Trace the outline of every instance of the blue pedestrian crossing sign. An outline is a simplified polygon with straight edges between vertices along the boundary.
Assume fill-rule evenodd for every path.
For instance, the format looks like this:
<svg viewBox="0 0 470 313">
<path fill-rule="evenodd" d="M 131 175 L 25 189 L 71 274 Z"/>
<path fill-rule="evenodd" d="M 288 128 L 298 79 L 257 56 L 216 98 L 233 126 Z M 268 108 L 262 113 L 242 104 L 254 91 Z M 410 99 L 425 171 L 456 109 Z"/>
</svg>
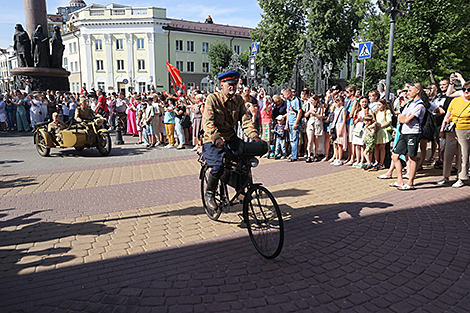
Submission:
<svg viewBox="0 0 470 313">
<path fill-rule="evenodd" d="M 371 58 L 373 42 L 365 42 L 359 44 L 359 48 L 358 59 L 361 60 Z"/>
<path fill-rule="evenodd" d="M 253 42 L 251 46 L 251 53 L 254 54 L 255 54 L 259 52 L 259 48 L 260 44 L 259 42 Z"/>
</svg>

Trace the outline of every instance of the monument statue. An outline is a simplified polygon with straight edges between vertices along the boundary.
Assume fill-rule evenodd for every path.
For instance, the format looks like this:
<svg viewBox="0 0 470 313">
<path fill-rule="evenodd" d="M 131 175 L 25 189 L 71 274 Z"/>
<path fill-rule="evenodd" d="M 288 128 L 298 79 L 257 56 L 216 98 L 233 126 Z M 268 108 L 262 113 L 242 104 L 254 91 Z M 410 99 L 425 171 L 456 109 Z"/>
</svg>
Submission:
<svg viewBox="0 0 470 313">
<path fill-rule="evenodd" d="M 37 67 L 49 67 L 49 46 L 48 37 L 43 33 L 42 26 L 38 25 L 32 35 L 31 42 L 31 49 L 33 58 L 34 66 Z"/>
<path fill-rule="evenodd" d="M 52 48 L 51 59 L 51 67 L 56 68 L 62 68 L 62 63 L 64 50 L 65 46 L 63 44 L 61 36 L 60 27 L 55 25 L 54 29 L 54 33 L 52 36 L 51 40 L 50 40 Z"/>
<path fill-rule="evenodd" d="M 21 24 L 16 24 L 15 29 L 14 39 L 14 43 L 13 47 L 17 54 L 18 60 L 18 67 L 28 67 L 32 66 L 31 49 L 31 44 L 29 36 L 27 32 L 23 28 Z"/>
</svg>

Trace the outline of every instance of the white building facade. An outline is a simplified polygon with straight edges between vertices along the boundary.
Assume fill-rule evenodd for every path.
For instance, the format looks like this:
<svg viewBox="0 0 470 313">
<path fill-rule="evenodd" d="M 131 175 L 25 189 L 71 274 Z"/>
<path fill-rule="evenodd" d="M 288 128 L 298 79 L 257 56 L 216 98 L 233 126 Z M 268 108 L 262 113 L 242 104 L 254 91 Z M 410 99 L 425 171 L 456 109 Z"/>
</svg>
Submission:
<svg viewBox="0 0 470 313">
<path fill-rule="evenodd" d="M 108 6 L 90 5 L 71 14 L 67 24 L 67 33 L 62 36 L 65 45 L 64 68 L 71 72 L 70 81 L 70 90 L 78 93 L 84 84 L 87 89 L 101 89 L 107 92 L 129 91 L 134 90 L 147 92 L 152 85 L 157 91 L 170 90 L 169 76 L 164 61 L 167 61 L 180 69 L 183 82 L 188 86 L 207 86 L 210 64 L 207 52 L 210 45 L 217 40 L 225 42 L 239 53 L 251 47 L 249 28 L 171 19 L 167 18 L 165 9 L 151 7 L 143 8 L 136 8 L 112 4 Z"/>
</svg>

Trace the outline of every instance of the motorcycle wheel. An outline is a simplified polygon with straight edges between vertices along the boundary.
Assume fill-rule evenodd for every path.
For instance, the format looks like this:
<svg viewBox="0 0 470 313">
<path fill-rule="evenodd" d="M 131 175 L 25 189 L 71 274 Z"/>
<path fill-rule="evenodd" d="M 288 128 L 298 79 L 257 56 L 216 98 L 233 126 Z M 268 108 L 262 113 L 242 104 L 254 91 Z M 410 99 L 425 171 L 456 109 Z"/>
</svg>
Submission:
<svg viewBox="0 0 470 313">
<path fill-rule="evenodd" d="M 46 147 L 46 141 L 44 137 L 41 132 L 37 131 L 35 135 L 36 136 L 35 140 L 36 144 L 36 148 L 38 152 L 41 156 L 45 157 L 49 156 L 50 152 L 50 148 Z"/>
<path fill-rule="evenodd" d="M 112 145 L 110 136 L 108 132 L 105 132 L 98 135 L 98 149 L 101 155 L 104 156 L 108 156 L 111 151 L 111 145 Z"/>
</svg>

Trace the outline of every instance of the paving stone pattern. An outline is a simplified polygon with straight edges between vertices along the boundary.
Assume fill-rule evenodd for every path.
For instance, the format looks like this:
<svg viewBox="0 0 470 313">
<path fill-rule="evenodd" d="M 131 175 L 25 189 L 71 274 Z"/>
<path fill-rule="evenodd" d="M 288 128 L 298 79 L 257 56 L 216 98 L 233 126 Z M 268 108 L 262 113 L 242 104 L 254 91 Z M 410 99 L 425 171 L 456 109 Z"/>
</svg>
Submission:
<svg viewBox="0 0 470 313">
<path fill-rule="evenodd" d="M 401 192 L 387 186 L 390 181 L 376 180 L 378 174 L 320 163 L 310 164 L 263 160 L 254 173 L 255 180 L 260 181 L 272 191 L 279 203 L 285 220 L 286 240 L 282 254 L 274 260 L 266 260 L 257 253 L 240 223 L 238 205 L 217 223 L 208 219 L 201 208 L 197 163 L 188 151 L 172 151 L 166 156 L 158 150 L 145 150 L 136 158 L 122 155 L 122 161 L 103 163 L 102 159 L 78 155 L 69 168 L 50 157 L 48 166 L 37 168 L 29 164 L 36 157 L 33 151 L 28 152 L 27 137 L 0 138 L 1 156 L 8 155 L 9 162 L 0 163 L 0 312 L 351 312 L 468 312 L 470 305 L 470 200 L 470 187 L 455 188 L 435 186 L 437 172 L 428 170 L 419 175 L 417 191 Z M 129 144 L 122 149 L 131 151 L 137 148 Z M 28 163 L 21 169 L 20 163 Z"/>
</svg>

